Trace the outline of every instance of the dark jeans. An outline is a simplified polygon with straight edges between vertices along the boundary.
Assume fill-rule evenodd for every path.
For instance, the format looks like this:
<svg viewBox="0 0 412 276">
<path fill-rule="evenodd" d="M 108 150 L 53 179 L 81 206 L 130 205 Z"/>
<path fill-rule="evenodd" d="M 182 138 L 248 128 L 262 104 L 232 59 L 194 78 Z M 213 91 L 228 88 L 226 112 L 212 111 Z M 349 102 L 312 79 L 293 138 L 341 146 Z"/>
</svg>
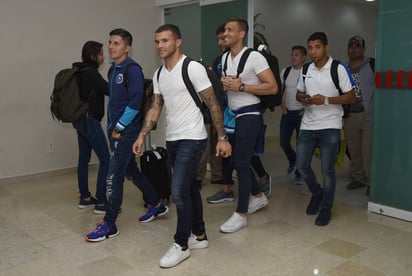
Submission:
<svg viewBox="0 0 412 276">
<path fill-rule="evenodd" d="M 201 196 L 199 191 L 199 187 L 196 182 L 196 173 L 202 154 L 206 147 L 207 139 L 203 140 L 188 140 L 166 141 L 166 145 L 169 157 L 173 168 L 173 172 L 171 184 L 172 196 L 176 206 L 177 214 L 177 228 L 174 237 L 175 242 L 184 248 L 188 246 L 187 243 L 191 233 L 198 235 L 205 233 L 205 226 L 203 218 L 203 209 Z"/>
<path fill-rule="evenodd" d="M 287 113 L 281 116 L 280 127 L 280 145 L 286 156 L 288 160 L 290 165 L 296 165 L 296 154 L 291 144 L 291 139 L 294 131 L 296 131 L 296 138 L 298 135 L 302 116 L 301 114 L 302 110 L 287 110 Z"/>
<path fill-rule="evenodd" d="M 222 158 L 222 166 L 223 184 L 230 185 L 234 185 L 233 177 L 232 176 L 234 168 L 233 169 L 232 160 L 231 156 L 226 158 Z M 251 166 L 255 172 L 259 177 L 263 177 L 267 175 L 268 175 L 264 167 L 260 157 L 259 155 L 254 154 L 251 161 Z M 235 137 L 234 134 L 226 134 L 228 135 L 230 144 L 233 145 Z"/>
<path fill-rule="evenodd" d="M 309 189 L 313 195 L 320 195 L 322 187 L 318 182 L 311 166 L 312 157 L 317 146 L 319 146 L 320 150 L 321 167 L 323 178 L 323 194 L 321 207 L 329 210 L 333 207 L 336 183 L 335 163 L 339 146 L 340 136 L 340 129 L 322 129 L 320 130 L 300 130 L 298 137 L 297 150 L 297 168 L 307 184 Z"/>
<path fill-rule="evenodd" d="M 125 134 L 119 139 L 117 139 L 110 137 L 110 145 L 112 153 L 107 177 L 107 185 L 109 196 L 109 202 L 104 219 L 109 225 L 114 224 L 117 218 L 119 210 L 121 206 L 123 197 L 123 190 L 124 180 L 126 176 L 131 179 L 133 183 L 142 193 L 144 198 L 150 205 L 154 205 L 158 203 L 159 199 L 156 191 L 149 181 L 137 167 L 136 158 L 132 151 L 132 146 L 137 137 L 137 134 Z"/>
<path fill-rule="evenodd" d="M 239 188 L 239 198 L 236 212 L 241 213 L 247 213 L 248 209 L 249 199 L 250 194 L 255 195 L 260 194 L 260 189 L 258 183 L 250 165 L 255 151 L 255 147 L 258 139 L 259 132 L 262 126 L 262 121 L 260 117 L 256 115 L 244 115 L 236 118 L 235 137 L 232 147 L 232 161 L 233 167 L 237 172 Z"/>
<path fill-rule="evenodd" d="M 76 121 L 73 125 L 77 132 L 78 139 L 79 155 L 77 170 L 78 185 L 81 198 L 87 198 L 91 196 L 88 186 L 88 167 L 91 156 L 92 150 L 94 151 L 99 160 L 99 166 L 96 187 L 96 197 L 99 202 L 104 203 L 106 202 L 106 179 L 109 163 L 110 156 L 106 137 L 99 121 L 89 115 L 87 118 Z"/>
</svg>

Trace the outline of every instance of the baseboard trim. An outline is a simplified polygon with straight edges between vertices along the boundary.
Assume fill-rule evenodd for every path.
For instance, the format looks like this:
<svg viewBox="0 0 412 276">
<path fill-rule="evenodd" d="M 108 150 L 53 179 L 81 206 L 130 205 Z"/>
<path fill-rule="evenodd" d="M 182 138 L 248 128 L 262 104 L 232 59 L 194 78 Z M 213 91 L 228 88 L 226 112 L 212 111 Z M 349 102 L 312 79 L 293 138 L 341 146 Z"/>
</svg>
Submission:
<svg viewBox="0 0 412 276">
<path fill-rule="evenodd" d="M 5 183 L 24 181 L 24 180 L 40 178 L 54 177 L 67 174 L 75 174 L 77 171 L 77 167 L 67 167 L 69 168 L 56 169 L 56 170 L 40 172 L 27 174 L 23 175 L 6 177 L 4 178 L 0 178 L 0 184 Z M 93 163 L 89 164 L 89 169 L 94 169 L 98 167 L 98 163 Z"/>
<path fill-rule="evenodd" d="M 379 214 L 396 218 L 411 222 L 412 222 L 412 212 L 388 206 L 376 203 L 370 202 L 368 204 L 368 211 Z"/>
</svg>

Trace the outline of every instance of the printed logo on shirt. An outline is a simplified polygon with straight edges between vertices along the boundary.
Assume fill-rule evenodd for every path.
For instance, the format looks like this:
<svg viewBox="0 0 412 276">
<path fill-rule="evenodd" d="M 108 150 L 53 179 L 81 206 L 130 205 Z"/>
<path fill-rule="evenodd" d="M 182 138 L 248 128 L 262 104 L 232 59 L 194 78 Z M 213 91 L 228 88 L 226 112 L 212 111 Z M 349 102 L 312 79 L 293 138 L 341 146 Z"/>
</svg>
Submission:
<svg viewBox="0 0 412 276">
<path fill-rule="evenodd" d="M 115 81 L 116 79 L 116 83 L 118 84 L 122 84 L 123 82 L 123 78 L 124 80 L 123 75 L 122 73 L 121 73 L 117 75 Z"/>
</svg>

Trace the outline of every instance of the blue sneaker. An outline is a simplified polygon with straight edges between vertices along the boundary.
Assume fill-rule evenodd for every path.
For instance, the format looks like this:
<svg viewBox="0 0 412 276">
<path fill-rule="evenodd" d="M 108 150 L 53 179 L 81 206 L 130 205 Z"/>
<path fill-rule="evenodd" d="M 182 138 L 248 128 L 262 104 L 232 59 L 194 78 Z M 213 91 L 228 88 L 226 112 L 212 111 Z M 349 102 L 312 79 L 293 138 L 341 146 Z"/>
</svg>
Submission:
<svg viewBox="0 0 412 276">
<path fill-rule="evenodd" d="M 164 215 L 168 212 L 169 208 L 161 202 L 160 202 L 158 206 L 159 207 L 155 207 L 149 206 L 148 209 L 147 213 L 140 217 L 139 220 L 140 222 L 145 223 L 152 221 L 153 221 L 156 217 Z"/>
<path fill-rule="evenodd" d="M 105 220 L 101 220 L 94 231 L 89 233 L 85 238 L 86 241 L 91 242 L 97 242 L 105 240 L 107 238 L 111 238 L 116 236 L 119 235 L 119 231 L 114 223 L 110 228 Z"/>
</svg>

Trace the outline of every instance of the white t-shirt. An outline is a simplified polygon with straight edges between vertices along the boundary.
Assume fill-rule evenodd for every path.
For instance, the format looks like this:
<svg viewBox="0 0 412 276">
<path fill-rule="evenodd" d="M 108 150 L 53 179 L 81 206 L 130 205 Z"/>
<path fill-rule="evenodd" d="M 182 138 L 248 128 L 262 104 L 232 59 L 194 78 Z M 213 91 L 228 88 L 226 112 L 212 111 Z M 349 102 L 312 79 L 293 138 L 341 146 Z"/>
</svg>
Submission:
<svg viewBox="0 0 412 276">
<path fill-rule="evenodd" d="M 166 141 L 173 141 L 185 139 L 201 140 L 207 138 L 207 133 L 205 128 L 202 114 L 186 87 L 183 80 L 182 73 L 182 66 L 185 55 L 183 56 L 174 67 L 171 71 L 168 71 L 165 66 L 161 67 L 159 82 L 157 82 L 157 73 L 159 69 L 157 69 L 153 76 L 153 88 L 155 94 L 161 94 L 164 100 L 164 104 L 166 121 Z M 196 91 L 199 92 L 204 90 L 212 85 L 207 75 L 206 69 L 199 62 L 190 62 L 188 68 L 189 77 Z"/>
<path fill-rule="evenodd" d="M 286 105 L 288 110 L 300 110 L 304 109 L 304 107 L 301 103 L 296 100 L 296 94 L 297 90 L 296 86 L 298 82 L 301 73 L 301 69 L 295 69 L 292 67 L 284 83 L 283 76 L 286 69 L 285 67 L 282 71 L 280 75 L 282 80 L 282 84 L 285 83 L 285 87 L 284 96 L 283 100 Z"/>
<path fill-rule="evenodd" d="M 301 123 L 301 129 L 306 130 L 315 130 L 332 128 L 335 129 L 342 129 L 342 123 L 343 109 L 341 104 L 330 104 L 328 105 L 311 105 L 306 107 L 304 113 Z M 331 75 L 330 68 L 333 60 L 330 56 L 327 62 L 320 70 L 312 63 L 309 65 L 304 84 L 301 73 L 297 86 L 297 90 L 304 92 L 310 96 L 317 94 L 320 94 L 329 97 L 335 97 L 340 95 L 334 84 Z M 342 64 L 338 64 L 338 71 L 339 85 L 343 93 L 349 92 L 354 88 L 348 71 Z"/>
<path fill-rule="evenodd" d="M 265 70 L 269 69 L 269 65 L 263 55 L 256 51 L 252 51 L 249 56 L 245 64 L 243 72 L 239 76 L 243 83 L 252 85 L 261 83 L 257 76 L 259 74 Z M 256 96 L 252 94 L 248 93 L 242 93 L 238 91 L 227 91 L 228 99 L 228 104 L 230 109 L 235 111 L 242 107 L 260 103 L 260 99 Z M 225 61 L 228 54 L 226 75 L 236 77 L 238 65 L 241 57 L 243 53 L 248 47 L 244 47 L 240 53 L 236 57 L 232 58 L 229 51 L 222 56 L 222 68 L 224 65 Z"/>
</svg>

